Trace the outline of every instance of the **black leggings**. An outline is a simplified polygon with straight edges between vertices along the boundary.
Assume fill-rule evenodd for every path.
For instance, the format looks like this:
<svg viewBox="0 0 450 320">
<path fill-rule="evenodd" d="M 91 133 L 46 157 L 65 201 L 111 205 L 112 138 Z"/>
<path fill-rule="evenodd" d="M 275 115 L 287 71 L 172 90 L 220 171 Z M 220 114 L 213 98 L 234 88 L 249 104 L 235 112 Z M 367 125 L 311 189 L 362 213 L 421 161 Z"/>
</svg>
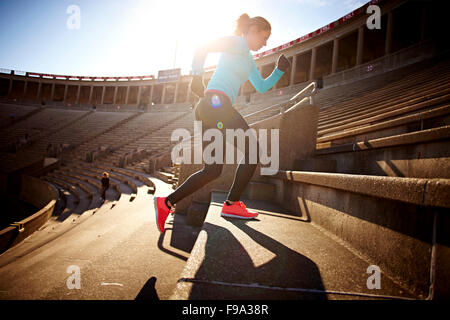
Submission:
<svg viewBox="0 0 450 320">
<path fill-rule="evenodd" d="M 243 129 L 245 131 L 250 128 L 239 112 L 233 108 L 228 97 L 220 92 L 215 92 L 207 91 L 205 97 L 200 100 L 195 109 L 195 119 L 202 122 L 202 129 L 204 131 L 210 128 L 219 128 L 224 133 L 228 129 Z M 193 174 L 166 199 L 173 205 L 174 204 L 220 176 L 223 168 L 223 164 L 214 164 L 204 164 L 203 169 Z M 250 163 L 249 150 L 249 142 L 247 138 L 245 145 L 247 150 L 241 150 L 245 155 L 240 161 L 230 190 L 228 194 L 227 200 L 234 201 L 239 201 L 242 194 L 253 174 L 258 164 Z M 223 134 L 223 146 L 224 164 L 225 162 L 225 153 L 226 138 Z M 256 162 L 259 162 L 258 151 L 258 146 L 256 149 Z M 203 150 L 207 144 L 203 140 Z"/>
</svg>

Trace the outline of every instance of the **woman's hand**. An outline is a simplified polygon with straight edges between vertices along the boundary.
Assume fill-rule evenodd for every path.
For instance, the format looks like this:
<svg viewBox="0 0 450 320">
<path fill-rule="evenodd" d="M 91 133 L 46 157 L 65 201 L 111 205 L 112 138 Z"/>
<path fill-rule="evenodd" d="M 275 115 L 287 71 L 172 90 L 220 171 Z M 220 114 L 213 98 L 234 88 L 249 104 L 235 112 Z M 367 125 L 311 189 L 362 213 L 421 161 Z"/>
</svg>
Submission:
<svg viewBox="0 0 450 320">
<path fill-rule="evenodd" d="M 200 97 L 204 97 L 204 93 L 205 89 L 203 82 L 202 76 L 200 75 L 196 75 L 198 76 L 193 76 L 191 83 L 191 91 Z"/>
<path fill-rule="evenodd" d="M 291 65 L 290 61 L 283 55 L 285 54 L 281 54 L 278 59 L 277 64 L 277 68 L 282 71 L 285 72 L 286 72 Z"/>
</svg>

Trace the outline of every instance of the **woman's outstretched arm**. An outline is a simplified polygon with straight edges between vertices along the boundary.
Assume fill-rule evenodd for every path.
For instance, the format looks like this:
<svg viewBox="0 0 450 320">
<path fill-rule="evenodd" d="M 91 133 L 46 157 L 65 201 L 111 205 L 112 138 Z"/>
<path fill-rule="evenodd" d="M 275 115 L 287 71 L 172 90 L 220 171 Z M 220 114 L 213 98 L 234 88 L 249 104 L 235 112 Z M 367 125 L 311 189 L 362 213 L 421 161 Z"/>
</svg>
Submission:
<svg viewBox="0 0 450 320">
<path fill-rule="evenodd" d="M 203 75 L 204 71 L 203 67 L 207 54 L 211 52 L 223 52 L 236 53 L 238 54 L 247 52 L 249 50 L 247 44 L 243 38 L 235 36 L 224 36 L 208 42 L 198 47 L 195 52 L 192 65 L 192 75 Z"/>
<path fill-rule="evenodd" d="M 264 93 L 274 86 L 278 81 L 284 73 L 285 72 L 281 71 L 278 67 L 275 68 L 270 76 L 265 79 L 263 79 L 258 70 L 255 62 L 252 58 L 252 65 L 253 63 L 252 69 L 249 76 L 249 79 L 252 84 L 257 91 L 261 93 Z"/>
</svg>

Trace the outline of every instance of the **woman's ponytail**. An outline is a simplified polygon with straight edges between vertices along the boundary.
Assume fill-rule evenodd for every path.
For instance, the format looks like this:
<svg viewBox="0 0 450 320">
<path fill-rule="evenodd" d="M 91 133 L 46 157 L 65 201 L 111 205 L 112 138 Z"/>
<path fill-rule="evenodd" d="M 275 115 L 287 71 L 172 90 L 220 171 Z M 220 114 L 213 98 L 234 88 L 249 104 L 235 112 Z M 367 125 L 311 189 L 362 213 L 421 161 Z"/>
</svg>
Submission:
<svg viewBox="0 0 450 320">
<path fill-rule="evenodd" d="M 241 15 L 240 16 L 236 21 L 236 24 L 234 34 L 239 36 L 247 32 L 249 27 L 250 21 L 251 20 L 248 14 L 245 13 Z"/>
<path fill-rule="evenodd" d="M 271 30 L 271 26 L 269 22 L 265 19 L 259 16 L 251 18 L 250 18 L 248 14 L 244 13 L 236 20 L 234 34 L 238 36 L 240 36 L 247 33 L 252 25 L 256 26 L 258 31 L 261 30 Z"/>
</svg>

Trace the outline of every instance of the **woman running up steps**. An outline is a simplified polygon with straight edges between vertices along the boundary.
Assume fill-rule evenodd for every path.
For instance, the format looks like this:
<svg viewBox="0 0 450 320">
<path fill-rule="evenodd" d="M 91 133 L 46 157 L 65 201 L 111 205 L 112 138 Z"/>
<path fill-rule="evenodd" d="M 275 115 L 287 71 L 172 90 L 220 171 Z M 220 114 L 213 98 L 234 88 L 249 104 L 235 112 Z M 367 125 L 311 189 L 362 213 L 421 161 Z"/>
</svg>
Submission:
<svg viewBox="0 0 450 320">
<path fill-rule="evenodd" d="M 280 55 L 275 68 L 269 77 L 263 79 L 258 70 L 250 50 L 257 51 L 266 45 L 267 40 L 271 34 L 271 26 L 267 20 L 259 16 L 251 18 L 245 13 L 238 18 L 234 35 L 221 37 L 197 49 L 193 58 L 191 90 L 201 98 L 195 109 L 195 119 L 202 122 L 202 131 L 212 128 L 220 128 L 224 133 L 226 129 L 241 129 L 245 132 L 250 127 L 233 105 L 241 86 L 245 81 L 249 80 L 258 92 L 263 93 L 273 87 L 290 66 L 290 62 L 284 55 Z M 224 164 L 213 163 L 204 165 L 203 169 L 193 174 L 179 187 L 166 197 L 154 197 L 154 203 L 157 227 L 160 232 L 164 232 L 165 222 L 174 205 L 179 201 L 220 176 Z M 244 154 L 237 168 L 233 182 L 221 211 L 221 216 L 234 218 L 247 219 L 255 218 L 259 213 L 248 210 L 240 199 L 258 164 L 249 163 L 249 149 L 246 143 L 246 150 L 241 150 Z M 208 52 L 222 52 L 216 69 L 205 90 L 203 83 L 203 65 Z M 223 139 L 223 150 L 225 150 L 226 139 Z"/>
</svg>

